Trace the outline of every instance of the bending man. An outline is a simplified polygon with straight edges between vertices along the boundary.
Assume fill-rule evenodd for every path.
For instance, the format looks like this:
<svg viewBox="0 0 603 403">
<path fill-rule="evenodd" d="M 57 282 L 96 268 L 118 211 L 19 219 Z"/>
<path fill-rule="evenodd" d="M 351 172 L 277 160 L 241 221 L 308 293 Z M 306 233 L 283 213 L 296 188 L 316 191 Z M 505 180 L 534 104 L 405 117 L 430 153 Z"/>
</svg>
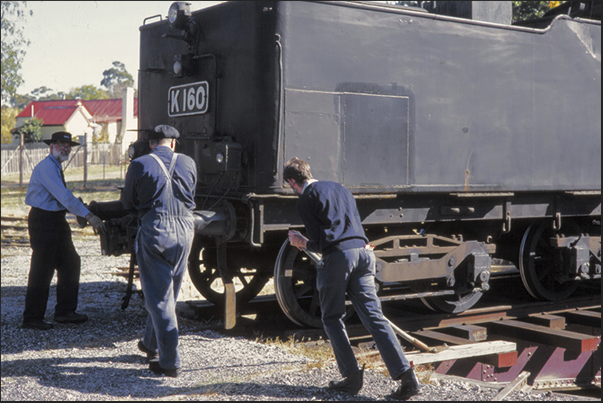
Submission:
<svg viewBox="0 0 603 403">
<path fill-rule="evenodd" d="M 297 209 L 310 239 L 295 231 L 289 231 L 289 239 L 292 246 L 314 252 L 322 253 L 322 260 L 317 269 L 317 284 L 324 328 L 333 348 L 339 370 L 344 379 L 330 382 L 329 388 L 354 394 L 359 392 L 363 384 L 363 370 L 359 366 L 349 341 L 343 320 L 346 312 L 345 301 L 347 294 L 363 324 L 371 334 L 392 378 L 401 381 L 399 388 L 387 397 L 399 400 L 405 400 L 419 393 L 420 385 L 389 323 L 382 313 L 381 304 L 376 292 L 374 280 L 376 258 L 364 233 L 354 197 L 349 190 L 335 182 L 313 180 L 308 162 L 294 158 L 286 163 L 284 170 L 284 178 L 299 197 Z"/>
</svg>

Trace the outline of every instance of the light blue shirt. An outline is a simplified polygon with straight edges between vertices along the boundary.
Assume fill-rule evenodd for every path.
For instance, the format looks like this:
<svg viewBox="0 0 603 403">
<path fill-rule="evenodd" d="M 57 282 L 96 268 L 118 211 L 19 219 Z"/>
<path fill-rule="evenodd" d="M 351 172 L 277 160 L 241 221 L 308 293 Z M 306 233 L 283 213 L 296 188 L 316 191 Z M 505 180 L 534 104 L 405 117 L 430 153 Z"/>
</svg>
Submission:
<svg viewBox="0 0 603 403">
<path fill-rule="evenodd" d="M 77 216 L 86 217 L 90 212 L 79 199 L 77 199 L 69 189 L 64 185 L 61 174 L 62 167 L 56 158 L 50 154 L 36 166 L 33 171 L 30 179 L 25 199 L 25 204 L 45 210 L 50 211 L 56 211 L 67 210 Z"/>
</svg>

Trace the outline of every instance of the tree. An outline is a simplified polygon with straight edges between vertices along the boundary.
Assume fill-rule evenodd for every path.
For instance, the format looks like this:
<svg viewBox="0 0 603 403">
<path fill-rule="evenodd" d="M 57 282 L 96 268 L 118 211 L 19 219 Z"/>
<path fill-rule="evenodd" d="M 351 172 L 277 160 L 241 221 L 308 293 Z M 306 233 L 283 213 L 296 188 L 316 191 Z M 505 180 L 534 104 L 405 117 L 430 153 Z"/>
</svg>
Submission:
<svg viewBox="0 0 603 403">
<path fill-rule="evenodd" d="M 2 144 L 10 144 L 12 141 L 12 137 L 11 130 L 15 127 L 16 121 L 16 116 L 19 114 L 20 110 L 19 108 L 14 108 L 10 107 L 2 106 L 1 111 L 1 140 Z"/>
<path fill-rule="evenodd" d="M 558 6 L 565 1 L 511 1 L 512 7 L 513 23 L 520 21 L 524 21 L 536 19 L 541 17 L 550 9 Z M 423 3 L 428 3 L 430 2 L 414 1 L 395 1 L 391 2 L 386 2 L 399 5 L 421 7 Z"/>
<path fill-rule="evenodd" d="M 101 82 L 101 86 L 106 87 L 111 98 L 121 98 L 123 88 L 134 86 L 134 78 L 126 71 L 124 64 L 118 61 L 112 63 L 113 67 L 103 72 L 103 78 Z"/>
<path fill-rule="evenodd" d="M 9 103 L 11 99 L 23 81 L 21 74 L 21 70 L 23 59 L 26 53 L 23 47 L 29 45 L 29 41 L 24 36 L 21 24 L 25 17 L 26 11 L 23 9 L 27 6 L 26 1 L 1 1 L 1 33 L 2 37 L 1 46 L 1 98 L 2 104 Z M 30 9 L 29 16 L 34 14 Z"/>
<path fill-rule="evenodd" d="M 17 109 L 21 110 L 25 108 L 29 102 L 33 100 L 30 96 L 22 95 L 18 94 L 14 94 L 11 98 L 9 103 L 7 104 Z"/>
<path fill-rule="evenodd" d="M 24 143 L 30 143 L 37 142 L 41 141 L 42 135 L 41 128 L 43 124 L 43 120 L 36 118 L 31 118 L 26 120 L 22 126 L 11 130 L 12 136 L 20 136 L 22 133 L 24 136 Z"/>
<path fill-rule="evenodd" d="M 541 17 L 551 8 L 552 8 L 562 2 L 544 1 L 512 1 L 513 19 L 513 23 L 520 21 L 527 21 L 536 19 Z"/>
<path fill-rule="evenodd" d="M 29 95 L 34 99 L 37 101 L 50 100 L 56 100 L 61 99 L 58 94 L 55 94 L 53 90 L 45 86 L 40 87 L 36 88 L 35 89 L 31 91 Z"/>
<path fill-rule="evenodd" d="M 66 94 L 66 99 L 75 99 L 79 98 L 83 100 L 96 100 L 109 99 L 110 97 L 108 93 L 102 89 L 96 87 L 92 85 L 85 85 L 77 88 L 72 88 L 68 94 Z"/>
</svg>

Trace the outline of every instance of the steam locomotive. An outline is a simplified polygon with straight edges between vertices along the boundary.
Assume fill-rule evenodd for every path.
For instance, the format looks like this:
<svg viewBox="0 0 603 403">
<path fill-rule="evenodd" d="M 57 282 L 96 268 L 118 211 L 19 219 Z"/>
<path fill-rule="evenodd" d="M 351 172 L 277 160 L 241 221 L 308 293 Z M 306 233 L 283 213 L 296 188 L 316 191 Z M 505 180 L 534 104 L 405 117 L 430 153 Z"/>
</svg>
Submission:
<svg viewBox="0 0 603 403">
<path fill-rule="evenodd" d="M 601 46 L 600 2 L 568 2 L 531 24 L 510 25 L 510 2 L 422 2 L 426 8 L 394 6 L 375 2 L 310 1 L 234 1 L 191 12 L 189 3 L 173 2 L 166 19 L 149 17 L 140 28 L 139 111 L 139 142 L 144 143 L 146 131 L 161 123 L 175 126 L 181 135 L 176 151 L 193 157 L 198 167 L 196 234 L 189 263 L 189 276 L 205 299 L 226 308 L 226 327 L 233 326 L 237 308 L 254 298 L 272 278 L 276 297 L 287 318 L 302 326 L 321 327 L 320 312 L 315 285 L 315 258 L 287 244 L 288 229 L 304 230 L 295 208 L 297 198 L 282 178 L 283 164 L 294 155 L 309 162 L 315 178 L 340 182 L 354 193 L 365 230 L 377 256 L 376 282 L 383 300 L 419 299 L 432 310 L 457 313 L 473 307 L 499 276 L 518 272 L 527 291 L 538 300 L 564 300 L 582 284 L 590 284 L 601 293 Z M 136 224 L 130 216 L 115 215 L 101 202 L 93 205 L 111 229 L 102 240 L 104 254 L 130 253 Z"/>
</svg>

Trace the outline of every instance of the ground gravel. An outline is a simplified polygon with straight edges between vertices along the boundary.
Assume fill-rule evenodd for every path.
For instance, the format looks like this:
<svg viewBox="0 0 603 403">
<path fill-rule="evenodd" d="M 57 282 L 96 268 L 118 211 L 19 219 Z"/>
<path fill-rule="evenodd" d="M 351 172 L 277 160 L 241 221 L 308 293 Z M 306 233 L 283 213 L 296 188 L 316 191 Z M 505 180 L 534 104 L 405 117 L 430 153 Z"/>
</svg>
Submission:
<svg viewBox="0 0 603 403">
<path fill-rule="evenodd" d="M 119 267 L 128 267 L 128 257 L 101 257 L 98 239 L 75 236 L 74 241 L 82 259 L 82 272 L 78 312 L 87 314 L 91 320 L 80 325 L 56 324 L 54 329 L 46 332 L 20 328 L 31 252 L 27 244 L 19 246 L 2 245 L 1 388 L 2 400 L 59 400 L 72 401 L 141 400 L 286 401 L 305 400 L 383 400 L 396 386 L 381 369 L 366 369 L 365 386 L 357 397 L 326 390 L 329 379 L 338 379 L 338 372 L 332 360 L 321 366 L 312 365 L 312 358 L 289 351 L 281 346 L 224 334 L 206 323 L 180 318 L 180 346 L 183 357 L 183 373 L 177 378 L 156 376 L 149 369 L 145 358 L 136 347 L 147 317 L 140 296 L 135 295 L 127 309 L 121 310 L 121 302 L 126 286 L 125 279 L 117 275 Z M 461 381 L 453 378 L 439 379 L 425 372 L 418 374 L 424 383 L 421 395 L 413 397 L 412 401 L 474 401 L 491 400 L 501 389 Z M 516 392 L 504 400 L 556 401 L 589 399 L 552 393 L 526 393 Z M 51 321 L 55 300 L 54 279 L 46 319 Z"/>
</svg>

